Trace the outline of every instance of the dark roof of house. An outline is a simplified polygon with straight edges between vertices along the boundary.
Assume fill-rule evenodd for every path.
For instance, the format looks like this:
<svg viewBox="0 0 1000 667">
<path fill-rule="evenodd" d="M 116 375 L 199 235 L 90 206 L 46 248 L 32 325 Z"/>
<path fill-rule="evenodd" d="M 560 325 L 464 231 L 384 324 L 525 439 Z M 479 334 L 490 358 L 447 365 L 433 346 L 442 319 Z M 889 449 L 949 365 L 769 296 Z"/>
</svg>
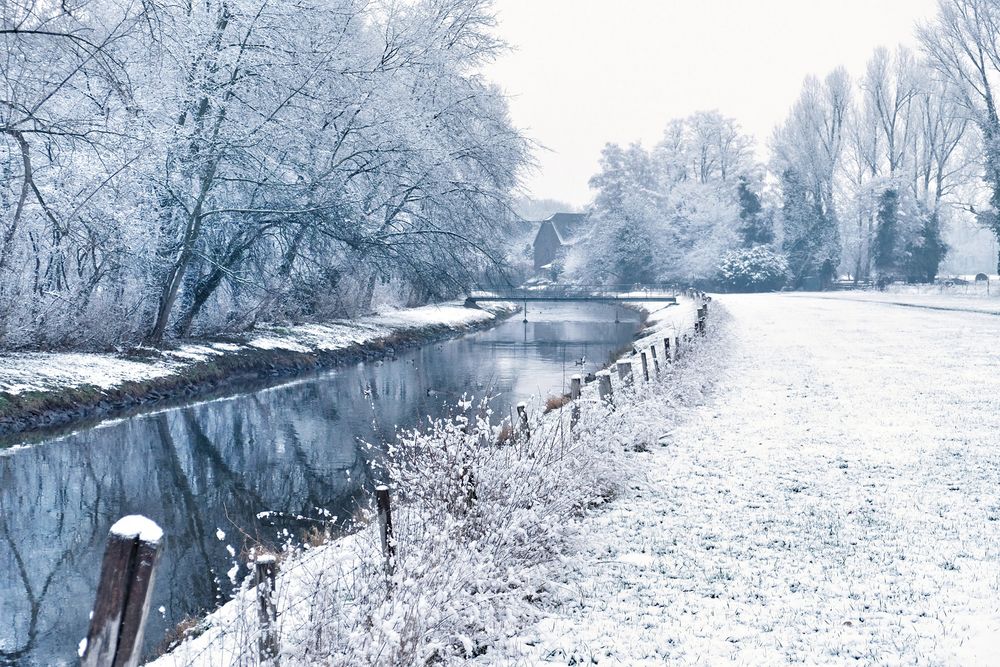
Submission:
<svg viewBox="0 0 1000 667">
<path fill-rule="evenodd" d="M 559 237 L 561 244 L 568 245 L 573 243 L 577 234 L 580 230 L 581 224 L 586 217 L 586 213 L 555 213 L 543 222 L 550 222 Z"/>
</svg>

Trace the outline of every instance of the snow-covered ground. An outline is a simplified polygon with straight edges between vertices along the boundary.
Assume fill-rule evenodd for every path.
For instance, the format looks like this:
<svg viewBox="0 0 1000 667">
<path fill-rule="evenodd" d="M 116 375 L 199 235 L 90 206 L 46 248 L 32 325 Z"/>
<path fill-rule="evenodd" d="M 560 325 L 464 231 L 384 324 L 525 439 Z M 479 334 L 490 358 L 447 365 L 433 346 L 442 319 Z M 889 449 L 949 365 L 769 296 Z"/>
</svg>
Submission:
<svg viewBox="0 0 1000 667">
<path fill-rule="evenodd" d="M 150 359 L 127 358 L 112 354 L 86 353 L 24 353 L 0 354 L 0 392 L 15 395 L 30 391 L 54 391 L 73 387 L 90 386 L 106 389 L 131 381 L 144 381 L 179 373 L 187 366 L 222 355 L 244 351 L 281 349 L 295 352 L 330 351 L 370 343 L 389 336 L 437 326 L 458 329 L 485 323 L 496 318 L 498 314 L 511 312 L 513 306 L 506 304 L 492 304 L 481 309 L 465 308 L 458 302 L 404 309 L 342 322 L 266 328 L 252 334 L 242 344 L 224 343 L 186 344 L 175 350 L 149 350 Z"/>
<path fill-rule="evenodd" d="M 932 309 L 1000 314 L 1000 286 L 996 286 L 992 296 L 988 296 L 984 293 L 942 292 L 937 290 L 919 291 L 855 291 L 808 293 L 790 293 L 786 296 L 794 298 L 819 298 L 839 300 L 860 301 L 889 304 L 899 306 L 928 308 Z"/>
<path fill-rule="evenodd" d="M 767 665 L 783 664 L 990 665 L 1000 661 L 1000 318 L 987 314 L 900 307 L 847 296 L 751 295 L 719 297 L 732 317 L 724 335 L 720 375 L 713 388 L 675 417 L 661 421 L 660 446 L 636 455 L 641 470 L 620 498 L 581 520 L 573 529 L 572 548 L 550 572 L 553 576 L 538 601 L 544 617 L 512 637 L 506 655 L 486 654 L 481 660 L 493 663 Z"/>
</svg>

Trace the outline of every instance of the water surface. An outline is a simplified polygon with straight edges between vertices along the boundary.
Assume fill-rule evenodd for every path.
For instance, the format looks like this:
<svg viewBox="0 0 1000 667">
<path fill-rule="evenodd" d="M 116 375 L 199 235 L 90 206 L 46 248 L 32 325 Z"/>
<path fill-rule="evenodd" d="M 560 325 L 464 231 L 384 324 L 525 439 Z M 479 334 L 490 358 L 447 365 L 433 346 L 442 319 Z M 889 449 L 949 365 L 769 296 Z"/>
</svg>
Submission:
<svg viewBox="0 0 1000 667">
<path fill-rule="evenodd" d="M 492 407 L 502 414 L 520 400 L 564 392 L 572 374 L 595 369 L 606 362 L 609 354 L 631 341 L 639 325 L 636 314 L 619 310 L 598 304 L 531 306 L 526 325 L 519 315 L 491 329 L 401 352 L 395 358 L 344 367 L 276 387 L 219 400 L 130 417 L 0 455 L 0 665 L 44 665 L 75 664 L 77 644 L 85 634 L 108 527 L 124 514 L 143 514 L 157 521 L 166 535 L 147 632 L 147 650 L 153 650 L 183 617 L 203 614 L 228 598 L 233 586 L 227 573 L 235 562 L 227 547 L 240 551 L 249 538 L 273 542 L 285 534 L 296 540 L 313 524 L 294 517 L 318 517 L 323 509 L 343 523 L 370 500 L 370 464 L 382 454 L 379 446 L 399 428 L 410 428 L 427 418 L 448 414 L 462 396 L 497 395 Z"/>
</svg>

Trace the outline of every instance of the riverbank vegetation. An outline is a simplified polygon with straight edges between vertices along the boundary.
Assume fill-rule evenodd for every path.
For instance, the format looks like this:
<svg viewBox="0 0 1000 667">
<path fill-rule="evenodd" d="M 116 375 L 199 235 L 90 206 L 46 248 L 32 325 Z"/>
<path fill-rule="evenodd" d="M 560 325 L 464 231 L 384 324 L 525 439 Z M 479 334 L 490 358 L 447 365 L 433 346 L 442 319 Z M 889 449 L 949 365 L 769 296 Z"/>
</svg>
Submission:
<svg viewBox="0 0 1000 667">
<path fill-rule="evenodd" d="M 687 408 L 702 400 L 725 356 L 727 321 L 724 311 L 714 309 L 709 334 L 686 346 L 675 364 L 663 364 L 657 380 L 624 386 L 615 379 L 614 406 L 598 403 L 593 383 L 584 390 L 579 422 L 570 429 L 570 405 L 542 416 L 540 403 L 529 407 L 529 438 L 524 429 L 470 401 L 456 406 L 456 416 L 402 435 L 373 477 L 389 484 L 398 503 L 392 514 L 396 553 L 393 570 L 387 575 L 378 531 L 370 526 L 347 538 L 317 547 L 287 547 L 276 590 L 281 664 L 380 665 L 460 664 L 477 658 L 488 664 L 516 660 L 522 649 L 509 639 L 533 620 L 540 618 L 559 585 L 562 556 L 574 549 L 578 518 L 617 497 L 642 470 L 644 452 L 654 449 Z M 255 593 L 247 581 L 236 598 L 190 631 L 191 639 L 152 664 L 157 666 L 257 664 L 259 627 Z M 688 304 L 660 313 L 645 334 L 662 347 L 662 335 L 691 332 L 694 308 Z"/>
<path fill-rule="evenodd" d="M 1000 4 L 995 0 L 940 0 L 936 18 L 918 28 L 920 50 L 876 48 L 863 75 L 854 82 L 842 67 L 822 77 L 808 77 L 788 116 L 767 141 L 767 158 L 761 162 L 750 138 L 733 119 L 712 111 L 671 121 L 654 147 L 607 145 L 591 185 L 596 191 L 590 236 L 576 246 L 566 262 L 567 275 L 605 280 L 618 283 L 665 281 L 690 282 L 742 290 L 768 287 L 821 288 L 840 276 L 855 280 L 932 282 L 947 252 L 946 228 L 971 219 L 1000 236 L 1000 153 L 995 149 L 1000 127 L 993 101 L 1000 78 L 1000 50 L 994 38 L 1000 19 Z M 763 259 L 769 267 L 788 269 L 762 282 L 753 276 Z"/>
<path fill-rule="evenodd" d="M 502 255 L 501 239 L 511 220 L 510 200 L 529 147 L 509 121 L 506 99 L 478 73 L 504 46 L 491 35 L 495 16 L 486 0 L 419 0 L 400 4 L 346 0 L 273 3 L 262 0 L 211 0 L 195 3 L 76 0 L 58 3 L 11 2 L 0 8 L 0 39 L 7 55 L 0 67 L 0 139 L 5 147 L 0 163 L 0 349 L 61 347 L 99 349 L 247 329 L 260 322 L 306 321 L 364 314 L 380 301 L 410 306 L 441 298 L 493 268 Z"/>
</svg>

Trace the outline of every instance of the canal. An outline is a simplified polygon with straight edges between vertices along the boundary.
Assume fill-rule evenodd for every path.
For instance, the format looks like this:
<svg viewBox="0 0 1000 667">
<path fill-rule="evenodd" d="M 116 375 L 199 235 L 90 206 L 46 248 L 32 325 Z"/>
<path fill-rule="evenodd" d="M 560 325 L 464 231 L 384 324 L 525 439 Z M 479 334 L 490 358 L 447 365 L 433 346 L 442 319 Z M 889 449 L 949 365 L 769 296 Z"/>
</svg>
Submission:
<svg viewBox="0 0 1000 667">
<path fill-rule="evenodd" d="M 429 417 L 446 416 L 463 397 L 491 396 L 496 414 L 507 414 L 512 403 L 565 392 L 571 374 L 592 371 L 606 363 L 610 354 L 630 342 L 640 325 L 638 314 L 616 309 L 600 304 L 531 305 L 527 324 L 518 316 L 487 330 L 406 350 L 391 358 L 343 367 L 263 390 L 114 421 L 27 447 L 0 450 L 0 665 L 25 666 L 75 664 L 78 643 L 85 634 L 105 538 L 112 523 L 125 514 L 143 514 L 155 520 L 165 530 L 165 544 L 146 635 L 147 652 L 156 650 L 168 631 L 186 617 L 201 615 L 227 600 L 245 570 L 236 567 L 245 545 L 257 540 L 271 543 L 301 539 L 321 518 L 342 529 L 370 498 L 369 472 L 397 428 L 413 428 Z"/>
</svg>

